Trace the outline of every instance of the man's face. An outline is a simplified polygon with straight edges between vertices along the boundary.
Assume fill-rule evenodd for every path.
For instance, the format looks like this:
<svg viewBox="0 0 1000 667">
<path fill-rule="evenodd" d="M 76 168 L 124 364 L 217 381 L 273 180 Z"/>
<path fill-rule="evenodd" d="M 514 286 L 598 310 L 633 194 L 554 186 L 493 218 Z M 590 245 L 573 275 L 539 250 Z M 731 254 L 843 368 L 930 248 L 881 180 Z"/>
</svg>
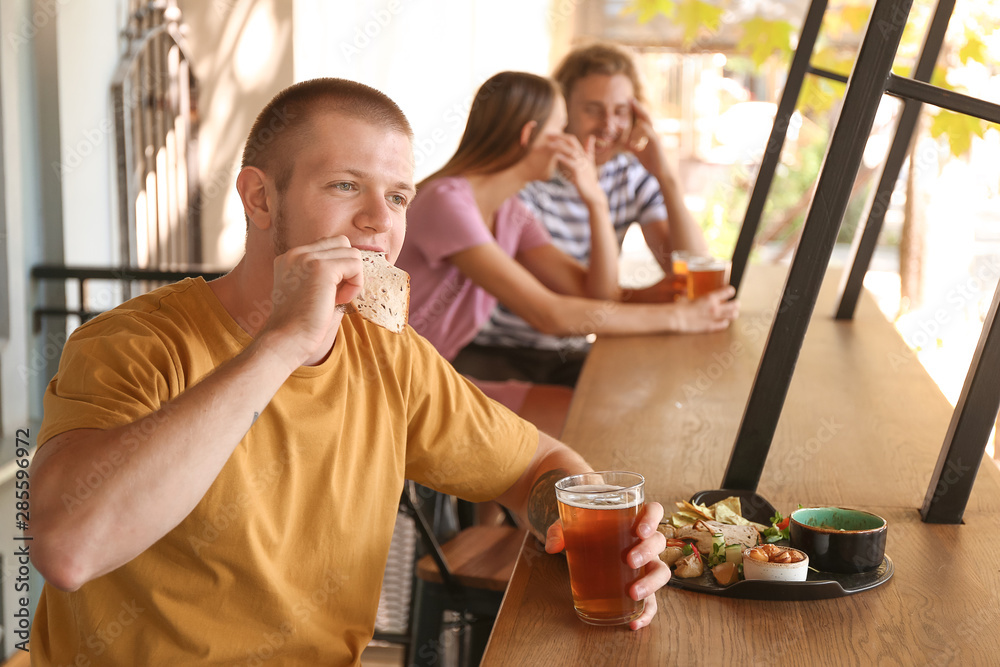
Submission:
<svg viewBox="0 0 1000 667">
<path fill-rule="evenodd" d="M 295 155 L 292 175 L 285 191 L 278 195 L 278 211 L 275 221 L 275 254 L 282 254 L 289 249 L 329 237 L 346 236 L 354 248 L 385 252 L 390 262 L 396 262 L 405 234 L 405 211 L 414 194 L 412 144 L 404 133 L 348 116 L 326 113 L 313 118 L 305 146 Z"/>
<path fill-rule="evenodd" d="M 595 160 L 598 165 L 605 163 L 622 149 L 622 143 L 627 137 L 632 125 L 631 101 L 634 96 L 634 88 L 628 77 L 622 74 L 607 75 L 601 74 L 591 74 L 577 80 L 573 86 L 567 101 L 568 122 L 566 132 L 575 135 L 583 145 L 591 134 L 596 137 Z"/>
</svg>

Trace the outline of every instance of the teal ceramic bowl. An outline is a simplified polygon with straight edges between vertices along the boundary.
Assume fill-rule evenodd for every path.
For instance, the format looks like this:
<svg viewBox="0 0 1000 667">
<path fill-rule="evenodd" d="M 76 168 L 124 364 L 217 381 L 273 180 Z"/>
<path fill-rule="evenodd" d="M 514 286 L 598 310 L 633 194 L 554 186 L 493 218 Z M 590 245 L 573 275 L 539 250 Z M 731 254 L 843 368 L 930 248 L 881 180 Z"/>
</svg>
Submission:
<svg viewBox="0 0 1000 667">
<path fill-rule="evenodd" d="M 880 516 L 859 510 L 831 507 L 797 509 L 790 516 L 790 540 L 791 546 L 805 552 L 810 557 L 810 566 L 821 571 L 844 573 L 856 573 L 872 570 L 880 566 L 884 559 L 888 523 Z"/>
</svg>

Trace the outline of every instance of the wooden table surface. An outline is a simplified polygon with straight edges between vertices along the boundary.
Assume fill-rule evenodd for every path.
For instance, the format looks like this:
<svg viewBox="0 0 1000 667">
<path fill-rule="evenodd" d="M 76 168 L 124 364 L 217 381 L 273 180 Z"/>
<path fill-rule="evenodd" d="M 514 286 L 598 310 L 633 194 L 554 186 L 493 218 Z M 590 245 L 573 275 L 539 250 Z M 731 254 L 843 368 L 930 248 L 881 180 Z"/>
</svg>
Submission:
<svg viewBox="0 0 1000 667">
<path fill-rule="evenodd" d="M 1000 664 L 1000 472 L 989 459 L 982 462 L 962 526 L 924 524 L 918 515 L 953 409 L 866 292 L 853 322 L 833 321 L 838 273 L 828 275 L 803 347 L 758 491 L 786 515 L 798 506 L 835 505 L 874 511 L 889 520 L 887 553 L 895 564 L 895 576 L 881 587 L 842 598 L 807 602 L 736 600 L 666 587 L 657 594 L 660 611 L 651 626 L 638 632 L 585 625 L 573 613 L 565 558 L 545 555 L 531 538 L 520 555 L 482 665 L 705 665 L 744 664 L 897 665 Z M 740 318 L 728 331 L 710 335 L 603 338 L 596 343 L 585 366 L 562 438 L 598 469 L 630 469 L 646 476 L 647 500 L 659 500 L 669 512 L 675 502 L 701 490 L 719 488 L 784 281 L 784 268 L 753 265 L 743 283 Z"/>
</svg>

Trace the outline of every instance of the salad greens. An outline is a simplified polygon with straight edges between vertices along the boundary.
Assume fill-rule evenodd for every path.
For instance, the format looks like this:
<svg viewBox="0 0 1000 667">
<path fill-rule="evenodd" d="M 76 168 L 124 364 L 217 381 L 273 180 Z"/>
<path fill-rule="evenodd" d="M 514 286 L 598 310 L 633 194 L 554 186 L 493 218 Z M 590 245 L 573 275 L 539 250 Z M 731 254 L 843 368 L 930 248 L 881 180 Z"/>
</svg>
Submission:
<svg viewBox="0 0 1000 667">
<path fill-rule="evenodd" d="M 782 540 L 786 540 L 790 538 L 790 531 L 789 527 L 790 517 L 783 517 L 780 512 L 776 511 L 774 516 L 771 517 L 771 526 L 760 531 L 763 539 L 766 543 L 773 543 Z"/>
</svg>

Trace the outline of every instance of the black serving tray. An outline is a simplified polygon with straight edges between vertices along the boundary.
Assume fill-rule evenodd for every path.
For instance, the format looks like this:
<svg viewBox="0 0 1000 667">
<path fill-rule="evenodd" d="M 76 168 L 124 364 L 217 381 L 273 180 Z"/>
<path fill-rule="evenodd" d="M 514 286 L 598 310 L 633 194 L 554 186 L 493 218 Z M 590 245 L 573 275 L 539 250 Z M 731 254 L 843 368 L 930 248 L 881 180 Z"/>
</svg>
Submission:
<svg viewBox="0 0 1000 667">
<path fill-rule="evenodd" d="M 709 570 L 700 577 L 687 579 L 672 577 L 668 584 L 676 588 L 724 597 L 761 600 L 803 601 L 842 597 L 874 588 L 888 581 L 894 574 L 894 563 L 885 555 L 882 565 L 874 570 L 860 573 L 838 573 L 819 571 L 810 568 L 805 582 L 777 582 L 758 580 L 741 580 L 728 586 L 719 585 Z M 708 505 L 731 496 L 740 497 L 743 516 L 749 520 L 768 525 L 776 510 L 767 500 L 753 492 L 721 489 L 704 491 L 694 494 L 690 501 L 697 504 Z M 783 540 L 776 543 L 787 547 L 787 541 Z"/>
</svg>

